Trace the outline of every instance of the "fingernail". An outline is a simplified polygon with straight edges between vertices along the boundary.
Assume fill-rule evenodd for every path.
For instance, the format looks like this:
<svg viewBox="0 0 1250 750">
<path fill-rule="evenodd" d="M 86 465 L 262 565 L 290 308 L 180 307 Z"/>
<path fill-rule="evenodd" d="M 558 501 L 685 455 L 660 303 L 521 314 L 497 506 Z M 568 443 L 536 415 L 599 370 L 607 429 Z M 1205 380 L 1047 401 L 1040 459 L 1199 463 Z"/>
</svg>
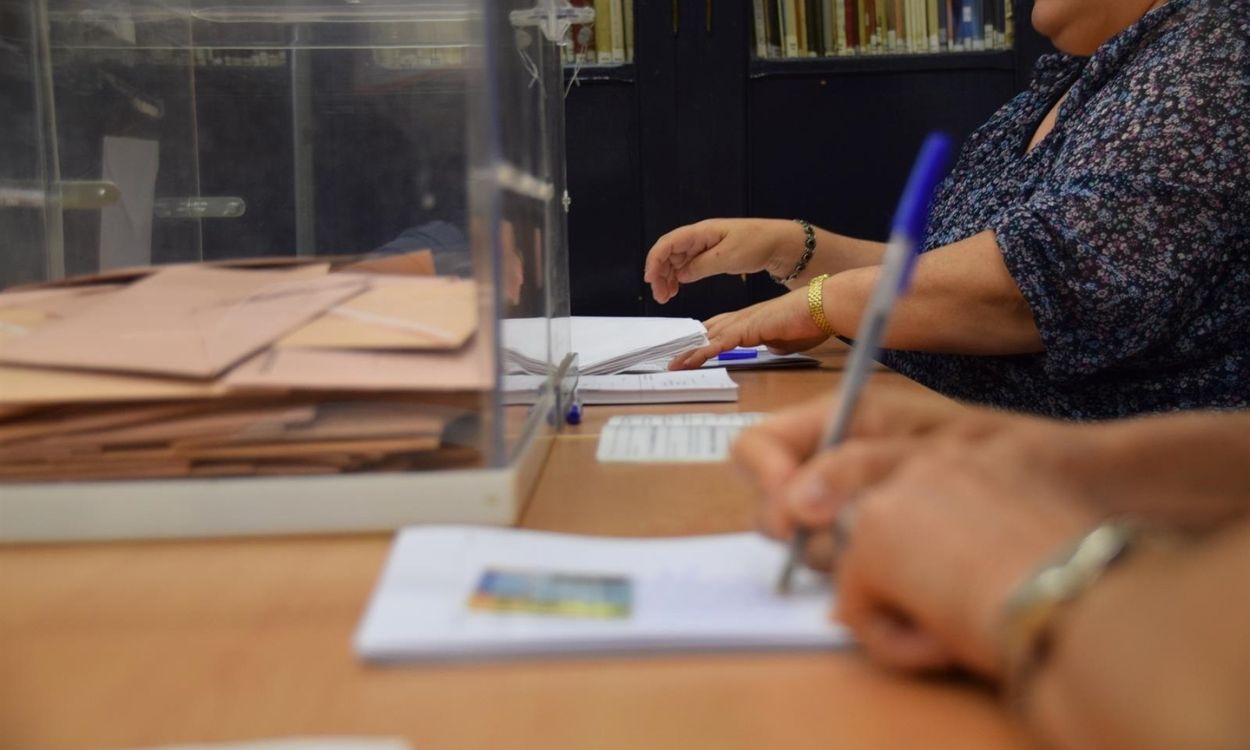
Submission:
<svg viewBox="0 0 1250 750">
<path fill-rule="evenodd" d="M 797 512 L 809 512 L 827 510 L 835 505 L 835 499 L 827 484 L 820 479 L 814 477 L 804 480 L 789 491 L 786 500 L 788 507 Z"/>
</svg>

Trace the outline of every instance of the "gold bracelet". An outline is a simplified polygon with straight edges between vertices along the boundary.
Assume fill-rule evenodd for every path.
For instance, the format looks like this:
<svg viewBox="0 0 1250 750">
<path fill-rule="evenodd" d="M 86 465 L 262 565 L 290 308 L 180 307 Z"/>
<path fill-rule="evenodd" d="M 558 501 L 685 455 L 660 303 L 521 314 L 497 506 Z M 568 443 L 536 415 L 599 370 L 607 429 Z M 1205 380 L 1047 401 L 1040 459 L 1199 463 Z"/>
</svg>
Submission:
<svg viewBox="0 0 1250 750">
<path fill-rule="evenodd" d="M 809 314 L 820 330 L 830 336 L 837 335 L 826 316 L 823 305 L 823 284 L 830 274 L 820 274 L 809 281 L 807 297 Z"/>
</svg>

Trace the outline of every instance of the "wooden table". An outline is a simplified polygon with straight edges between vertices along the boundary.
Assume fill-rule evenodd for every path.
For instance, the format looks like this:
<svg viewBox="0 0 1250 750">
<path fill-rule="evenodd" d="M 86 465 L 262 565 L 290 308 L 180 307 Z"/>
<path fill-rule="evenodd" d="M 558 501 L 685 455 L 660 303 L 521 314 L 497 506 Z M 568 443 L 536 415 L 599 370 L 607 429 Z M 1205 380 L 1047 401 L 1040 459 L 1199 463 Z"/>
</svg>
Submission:
<svg viewBox="0 0 1250 750">
<path fill-rule="evenodd" d="M 675 656 L 398 667 L 364 666 L 353 657 L 349 642 L 388 549 L 388 537 L 366 536 L 0 547 L 0 750 L 91 750 L 299 735 L 396 735 L 408 738 L 415 750 L 431 748 L 927 748 L 1020 748 L 1026 744 L 991 694 L 974 686 L 911 680 L 876 669 L 854 652 Z M 685 407 L 590 408 L 586 423 L 560 436 L 520 525 L 531 528 L 614 535 L 671 535 L 739 530 L 751 527 L 756 499 L 726 466 L 640 468 L 594 462 L 595 437 L 608 413 L 689 410 Z M 831 388 L 840 358 L 833 356 L 824 371 L 738 373 L 740 403 L 708 406 L 709 410 L 763 410 Z"/>
</svg>

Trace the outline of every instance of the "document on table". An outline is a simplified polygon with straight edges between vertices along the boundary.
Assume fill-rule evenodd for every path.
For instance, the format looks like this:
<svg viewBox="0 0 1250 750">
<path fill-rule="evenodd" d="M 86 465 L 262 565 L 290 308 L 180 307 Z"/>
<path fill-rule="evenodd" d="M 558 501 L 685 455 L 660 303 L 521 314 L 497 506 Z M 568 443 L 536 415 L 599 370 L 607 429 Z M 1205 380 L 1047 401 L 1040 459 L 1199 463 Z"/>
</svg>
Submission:
<svg viewBox="0 0 1250 750">
<path fill-rule="evenodd" d="M 641 362 L 670 358 L 679 353 L 706 344 L 706 330 L 700 321 L 683 318 L 603 317 L 576 316 L 556 319 L 534 318 L 507 319 L 502 322 L 502 339 L 507 362 L 516 371 L 544 375 L 549 368 L 548 342 L 566 335 L 568 348 L 579 355 L 579 370 L 584 376 L 619 373 Z"/>
<path fill-rule="evenodd" d="M 738 400 L 738 386 L 724 370 L 687 371 L 638 374 L 584 375 L 578 379 L 577 388 L 578 399 L 584 405 L 681 403 L 702 402 L 733 402 Z M 524 374 L 508 374 L 502 379 L 507 404 L 536 403 L 538 391 L 547 381 L 543 376 Z"/>
<path fill-rule="evenodd" d="M 816 367 L 821 361 L 803 353 L 775 354 L 769 351 L 766 346 L 754 347 L 755 355 L 747 358 L 722 359 L 715 357 L 708 359 L 701 367 L 705 369 L 723 369 L 727 371 L 742 370 L 781 369 Z M 642 362 L 629 367 L 627 371 L 631 373 L 664 372 L 668 370 L 669 358 L 657 361 Z"/>
<path fill-rule="evenodd" d="M 599 538 L 533 531 L 456 526 L 409 527 L 400 532 L 355 638 L 356 651 L 365 660 L 392 661 L 608 653 L 745 649 L 826 649 L 850 643 L 849 631 L 829 619 L 832 597 L 828 581 L 810 570 L 801 570 L 794 591 L 785 597 L 775 593 L 775 574 L 786 556 L 785 546 L 753 533 L 658 539 Z"/>
<path fill-rule="evenodd" d="M 627 415 L 611 417 L 601 433 L 596 458 L 601 462 L 660 463 L 700 463 L 725 461 L 728 457 L 730 445 L 741 431 L 765 417 L 763 413 L 737 413 L 729 414 Z"/>
</svg>

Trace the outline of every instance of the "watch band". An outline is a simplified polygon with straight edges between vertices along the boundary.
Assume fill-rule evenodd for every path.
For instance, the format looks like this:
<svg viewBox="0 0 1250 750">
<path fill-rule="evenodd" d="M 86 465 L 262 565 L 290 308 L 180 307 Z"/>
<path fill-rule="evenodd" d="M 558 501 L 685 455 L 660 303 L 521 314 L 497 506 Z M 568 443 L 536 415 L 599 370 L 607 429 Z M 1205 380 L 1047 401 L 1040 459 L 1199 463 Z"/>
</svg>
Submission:
<svg viewBox="0 0 1250 750">
<path fill-rule="evenodd" d="M 1021 705 L 1024 691 L 1048 655 L 1053 639 L 1056 622 L 1065 610 L 1100 578 L 1104 572 L 1123 558 L 1133 545 L 1138 527 L 1130 520 L 1120 519 L 1101 523 L 1069 546 L 1060 554 L 1040 567 L 1016 586 L 1009 595 L 1003 608 L 1002 639 L 1006 668 L 1005 688 L 1009 703 L 1018 709 Z"/>
</svg>

